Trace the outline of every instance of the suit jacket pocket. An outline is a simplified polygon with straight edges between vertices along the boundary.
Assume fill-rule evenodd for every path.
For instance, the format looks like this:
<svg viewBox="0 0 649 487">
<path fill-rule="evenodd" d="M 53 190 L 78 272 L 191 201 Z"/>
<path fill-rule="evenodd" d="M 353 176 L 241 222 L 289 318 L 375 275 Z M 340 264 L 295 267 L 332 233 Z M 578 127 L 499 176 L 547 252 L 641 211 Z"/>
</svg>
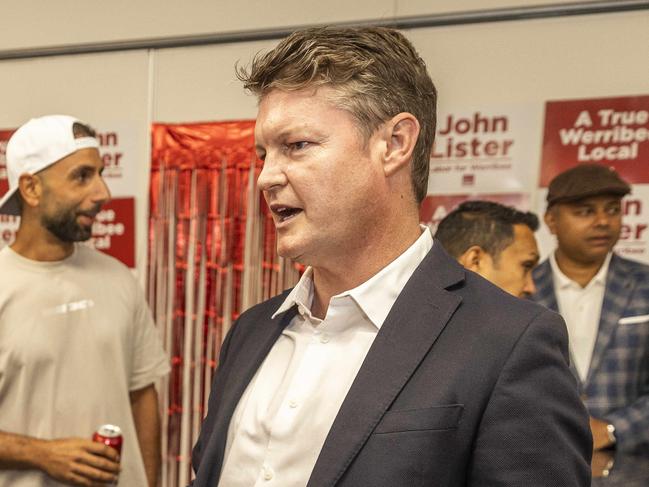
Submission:
<svg viewBox="0 0 649 487">
<path fill-rule="evenodd" d="M 416 431 L 457 429 L 463 410 L 463 405 L 459 404 L 453 404 L 419 409 L 403 410 L 396 410 L 387 411 L 380 422 L 374 430 L 374 434 Z"/>
</svg>

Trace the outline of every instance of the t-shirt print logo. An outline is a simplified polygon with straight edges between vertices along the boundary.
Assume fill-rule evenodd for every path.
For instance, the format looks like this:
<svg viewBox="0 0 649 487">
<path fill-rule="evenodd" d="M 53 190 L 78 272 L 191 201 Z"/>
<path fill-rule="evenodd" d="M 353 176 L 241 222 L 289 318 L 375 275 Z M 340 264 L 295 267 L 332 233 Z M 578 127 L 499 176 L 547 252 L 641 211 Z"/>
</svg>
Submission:
<svg viewBox="0 0 649 487">
<path fill-rule="evenodd" d="M 63 304 L 43 310 L 43 315 L 49 316 L 58 314 L 62 314 L 74 312 L 93 307 L 95 303 L 89 299 L 82 300 Z"/>
</svg>

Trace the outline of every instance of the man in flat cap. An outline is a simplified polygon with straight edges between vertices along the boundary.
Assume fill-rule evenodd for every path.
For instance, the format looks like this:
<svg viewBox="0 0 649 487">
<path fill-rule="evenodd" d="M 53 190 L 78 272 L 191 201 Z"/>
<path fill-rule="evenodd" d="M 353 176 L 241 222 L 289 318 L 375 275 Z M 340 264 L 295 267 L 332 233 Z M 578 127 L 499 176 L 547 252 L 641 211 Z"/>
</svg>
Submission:
<svg viewBox="0 0 649 487">
<path fill-rule="evenodd" d="M 558 175 L 549 185 L 545 221 L 557 241 L 557 249 L 533 272 L 537 291 L 534 300 L 561 313 L 568 325 L 572 367 L 580 388 L 582 398 L 588 409 L 595 450 L 613 447 L 627 450 L 649 445 L 649 266 L 617 256 L 612 250 L 620 237 L 622 214 L 621 200 L 632 189 L 615 171 L 603 165 L 583 164 Z"/>
<path fill-rule="evenodd" d="M 51 487 L 65 485 L 96 486 L 117 480 L 122 487 L 154 487 L 160 462 L 158 402 L 154 382 L 169 370 L 168 359 L 160 344 L 142 292 L 127 267 L 110 257 L 79 243 L 90 238 L 93 221 L 110 194 L 102 176 L 103 164 L 93 129 L 71 116 L 55 115 L 31 119 L 14 133 L 6 148 L 9 190 L 0 200 L 0 213 L 22 217 L 14 244 L 0 250 L 0 446 L 0 487 Z M 119 426 L 124 439 L 120 457 L 114 449 L 91 440 L 94 431 L 104 423 Z"/>
</svg>

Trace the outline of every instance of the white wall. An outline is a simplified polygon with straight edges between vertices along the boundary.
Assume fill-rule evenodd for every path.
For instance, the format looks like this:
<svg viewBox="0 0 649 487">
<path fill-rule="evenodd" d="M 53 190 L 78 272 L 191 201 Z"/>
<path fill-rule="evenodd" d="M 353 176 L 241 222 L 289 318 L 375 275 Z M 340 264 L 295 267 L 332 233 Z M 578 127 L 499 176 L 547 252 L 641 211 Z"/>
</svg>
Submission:
<svg viewBox="0 0 649 487">
<path fill-rule="evenodd" d="M 253 54 L 259 51 L 272 48 L 274 41 L 244 43 L 160 50 L 155 53 L 155 65 L 153 119 L 162 122 L 199 121 L 254 118 L 256 113 L 256 99 L 245 93 L 235 75 L 234 65 L 237 61 L 246 63 Z"/>
<path fill-rule="evenodd" d="M 0 16 L 3 20 L 0 32 L 0 50 L 16 49 L 108 41 L 113 41 L 238 31 L 321 23 L 332 23 L 428 14 L 435 14 L 496 8 L 551 4 L 586 3 L 585 0 L 478 0 L 329 0 L 245 0 L 241 1 L 201 0 L 172 1 L 166 0 L 113 0 L 109 2 L 100 0 L 60 0 L 45 2 L 41 0 L 1 0 L 0 5 Z"/>
</svg>

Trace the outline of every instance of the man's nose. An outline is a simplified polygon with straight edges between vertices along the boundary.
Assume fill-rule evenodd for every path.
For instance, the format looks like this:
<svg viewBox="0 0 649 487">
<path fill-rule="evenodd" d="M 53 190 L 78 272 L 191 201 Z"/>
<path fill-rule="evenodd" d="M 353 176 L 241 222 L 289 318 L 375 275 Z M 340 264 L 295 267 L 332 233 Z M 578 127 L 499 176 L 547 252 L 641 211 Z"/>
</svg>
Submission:
<svg viewBox="0 0 649 487">
<path fill-rule="evenodd" d="M 100 204 L 103 204 L 109 201 L 111 197 L 110 191 L 103 177 L 99 176 L 96 181 L 94 190 L 93 195 L 93 202 Z"/>
<path fill-rule="evenodd" d="M 281 163 L 272 159 L 267 155 L 265 159 L 260 173 L 257 182 L 259 189 L 264 192 L 268 192 L 281 187 L 287 184 L 287 178 Z"/>
<path fill-rule="evenodd" d="M 595 224 L 598 226 L 609 226 L 611 221 L 612 215 L 609 214 L 606 210 L 602 209 L 603 210 L 598 210 L 596 213 L 596 219 Z"/>
<path fill-rule="evenodd" d="M 536 293 L 536 287 L 533 279 L 531 275 L 528 275 L 525 281 L 525 284 L 523 288 L 523 296 L 521 297 L 526 297 L 531 296 Z"/>
</svg>

